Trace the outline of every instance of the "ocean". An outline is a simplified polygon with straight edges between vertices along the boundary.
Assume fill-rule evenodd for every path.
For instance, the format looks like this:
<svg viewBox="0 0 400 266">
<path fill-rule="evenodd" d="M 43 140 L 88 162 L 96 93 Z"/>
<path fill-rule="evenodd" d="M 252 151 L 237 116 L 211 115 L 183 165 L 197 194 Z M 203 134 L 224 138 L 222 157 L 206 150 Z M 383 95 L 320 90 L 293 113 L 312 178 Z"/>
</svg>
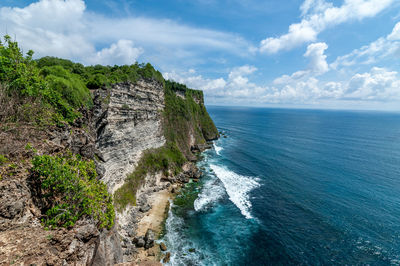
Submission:
<svg viewBox="0 0 400 266">
<path fill-rule="evenodd" d="M 199 183 L 190 183 L 171 205 L 166 223 L 164 239 L 172 256 L 169 265 L 333 265 L 337 264 L 360 265 L 400 265 L 400 113 L 353 111 L 337 111 L 219 107 L 209 106 L 208 110 L 217 127 L 224 135 L 214 143 L 213 148 L 203 153 L 202 160 L 197 163 L 205 175 Z"/>
</svg>

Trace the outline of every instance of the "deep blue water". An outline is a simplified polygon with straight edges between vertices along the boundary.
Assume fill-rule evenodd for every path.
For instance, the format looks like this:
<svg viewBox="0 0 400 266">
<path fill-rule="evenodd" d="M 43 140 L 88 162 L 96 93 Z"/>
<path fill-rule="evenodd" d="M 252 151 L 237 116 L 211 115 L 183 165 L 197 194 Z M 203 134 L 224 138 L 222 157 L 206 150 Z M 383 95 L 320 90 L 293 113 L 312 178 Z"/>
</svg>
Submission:
<svg viewBox="0 0 400 266">
<path fill-rule="evenodd" d="M 215 142 L 215 148 L 207 151 L 199 165 L 205 173 L 200 185 L 194 189 L 198 194 L 193 204 L 182 211 L 172 205 L 167 222 L 165 239 L 172 254 L 172 265 L 316 265 L 339 264 L 362 265 L 368 264 L 377 265 L 400 264 L 400 114 L 392 113 L 276 109 L 209 107 L 208 110 L 219 130 L 228 136 Z M 196 252 L 190 252 L 189 248 L 194 248 Z"/>
</svg>

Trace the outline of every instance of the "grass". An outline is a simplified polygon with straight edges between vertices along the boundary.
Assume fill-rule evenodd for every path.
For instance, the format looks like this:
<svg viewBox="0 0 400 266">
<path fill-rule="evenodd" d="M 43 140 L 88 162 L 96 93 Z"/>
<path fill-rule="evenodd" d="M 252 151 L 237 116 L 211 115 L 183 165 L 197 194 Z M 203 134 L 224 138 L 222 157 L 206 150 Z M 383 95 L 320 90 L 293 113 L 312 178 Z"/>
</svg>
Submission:
<svg viewBox="0 0 400 266">
<path fill-rule="evenodd" d="M 161 172 L 166 176 L 170 174 L 178 174 L 186 161 L 193 156 L 190 150 L 190 135 L 193 131 L 196 143 L 204 143 L 208 140 L 218 136 L 218 132 L 213 122 L 207 112 L 203 102 L 203 92 L 189 89 L 184 85 L 169 81 L 165 81 L 165 109 L 163 113 L 163 120 L 164 134 L 167 140 L 167 144 L 163 147 L 145 152 L 134 172 L 128 175 L 125 184 L 114 193 L 114 200 L 117 210 L 122 211 L 127 205 L 136 205 L 136 192 L 144 182 L 146 175 Z M 185 99 L 177 96 L 176 91 L 185 93 Z"/>
<path fill-rule="evenodd" d="M 207 112 L 203 102 L 203 92 L 189 89 L 184 85 L 166 80 L 165 85 L 165 99 L 164 126 L 165 136 L 169 142 L 175 142 L 183 153 L 188 157 L 190 156 L 190 132 L 193 133 L 196 143 L 200 144 L 204 143 L 208 140 L 213 139 L 218 136 L 218 132 L 212 120 Z M 175 92 L 177 91 L 184 92 L 185 96 L 185 99 L 177 96 Z"/>
<path fill-rule="evenodd" d="M 114 202 L 118 211 L 122 211 L 127 205 L 136 205 L 136 192 L 144 180 L 147 174 L 154 174 L 161 171 L 166 177 L 170 174 L 176 174 L 180 172 L 182 167 L 186 160 L 180 151 L 174 143 L 170 143 L 160 148 L 146 151 L 140 160 L 134 172 L 128 175 L 124 185 L 114 193 Z"/>
</svg>

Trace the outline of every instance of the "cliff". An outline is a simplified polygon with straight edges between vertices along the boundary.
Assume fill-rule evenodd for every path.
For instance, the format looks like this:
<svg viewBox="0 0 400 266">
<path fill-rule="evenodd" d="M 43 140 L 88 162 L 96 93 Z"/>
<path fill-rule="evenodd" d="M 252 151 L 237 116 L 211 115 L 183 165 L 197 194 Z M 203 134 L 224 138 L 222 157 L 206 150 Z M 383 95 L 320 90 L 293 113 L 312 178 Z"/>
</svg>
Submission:
<svg viewBox="0 0 400 266">
<path fill-rule="evenodd" d="M 188 178 L 198 174 L 190 160 L 195 160 L 195 155 L 191 152 L 197 145 L 218 137 L 218 133 L 204 106 L 203 96 L 201 92 L 188 89 L 183 85 L 168 81 L 163 84 L 154 80 L 140 80 L 135 84 L 130 82 L 114 84 L 108 89 L 104 88 L 94 92 L 94 111 L 96 134 L 97 139 L 96 144 L 99 156 L 98 164 L 100 168 L 104 169 L 102 179 L 107 185 L 110 192 L 114 194 L 114 199 L 117 209 L 117 228 L 122 241 L 124 261 L 130 261 L 135 258 L 140 247 L 137 242 L 145 237 L 145 233 L 150 229 L 156 232 L 158 226 L 150 222 L 146 224 L 142 222 L 143 218 L 147 217 L 156 204 L 166 205 L 165 198 L 163 202 L 156 201 L 157 193 L 164 193 L 176 188 L 176 184 L 187 182 Z M 165 205 L 160 211 L 165 211 Z"/>
<path fill-rule="evenodd" d="M 195 153 L 206 147 L 208 141 L 218 137 L 218 133 L 205 108 L 202 92 L 188 89 L 183 85 L 163 80 L 161 75 L 148 64 L 117 67 L 84 67 L 66 60 L 46 58 L 36 64 L 29 58 L 21 58 L 9 64 L 11 71 L 14 64 L 26 64 L 30 73 L 16 73 L 36 78 L 15 87 L 10 86 L 15 74 L 0 76 L 0 102 L 4 107 L 7 103 L 11 109 L 0 110 L 0 264 L 74 265 L 108 265 L 137 260 L 146 249 L 146 255 L 155 255 L 151 248 L 154 244 L 155 232 L 162 221 L 152 224 L 149 217 L 158 216 L 165 211 L 169 195 L 190 178 L 198 178 L 200 173 L 191 162 L 196 159 Z M 58 90 L 60 82 L 64 90 Z"/>
<path fill-rule="evenodd" d="M 101 164 L 104 170 L 103 176 L 102 180 L 106 183 L 110 192 L 113 193 L 123 184 L 127 175 L 133 171 L 144 151 L 149 149 L 158 148 L 165 144 L 165 139 L 162 128 L 162 112 L 164 109 L 164 87 L 158 82 L 141 80 L 134 84 L 129 82 L 114 84 L 108 89 L 105 88 L 94 91 L 94 102 L 95 106 L 94 111 L 96 134 L 96 147 L 101 155 Z"/>
</svg>

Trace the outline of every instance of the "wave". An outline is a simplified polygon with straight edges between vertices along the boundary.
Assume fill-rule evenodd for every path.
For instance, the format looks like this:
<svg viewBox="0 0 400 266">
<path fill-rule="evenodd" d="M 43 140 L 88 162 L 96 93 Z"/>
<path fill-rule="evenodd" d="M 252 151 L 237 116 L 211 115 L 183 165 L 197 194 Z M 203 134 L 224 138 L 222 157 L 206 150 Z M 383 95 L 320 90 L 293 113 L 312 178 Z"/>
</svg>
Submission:
<svg viewBox="0 0 400 266">
<path fill-rule="evenodd" d="M 168 266 L 179 265 L 211 265 L 211 263 L 214 259 L 209 256 L 207 252 L 202 250 L 200 246 L 195 243 L 184 233 L 185 223 L 184 219 L 174 214 L 173 209 L 175 206 L 171 200 L 170 203 L 170 208 L 168 212 L 168 216 L 165 224 L 166 232 L 167 232 L 164 236 L 163 241 L 167 242 L 168 251 L 162 253 L 171 252 L 170 262 L 163 264 Z M 190 252 L 191 248 L 195 250 L 195 252 Z"/>
<path fill-rule="evenodd" d="M 214 149 L 217 155 L 220 155 L 220 151 L 224 149 L 223 148 L 218 146 L 214 143 Z"/>
<path fill-rule="evenodd" d="M 212 164 L 210 164 L 210 168 L 213 170 L 216 175 L 222 182 L 228 195 L 230 200 L 238 207 L 242 214 L 248 219 L 252 218 L 250 211 L 252 206 L 251 202 L 249 198 L 249 192 L 254 189 L 260 186 L 260 184 L 254 178 L 241 175 L 238 174 L 223 167 Z"/>
<path fill-rule="evenodd" d="M 194 208 L 197 212 L 198 211 L 206 209 L 224 196 L 226 192 L 221 183 L 222 182 L 217 179 L 211 179 L 207 181 L 204 183 L 201 193 L 199 193 L 197 198 L 194 202 Z"/>
</svg>

